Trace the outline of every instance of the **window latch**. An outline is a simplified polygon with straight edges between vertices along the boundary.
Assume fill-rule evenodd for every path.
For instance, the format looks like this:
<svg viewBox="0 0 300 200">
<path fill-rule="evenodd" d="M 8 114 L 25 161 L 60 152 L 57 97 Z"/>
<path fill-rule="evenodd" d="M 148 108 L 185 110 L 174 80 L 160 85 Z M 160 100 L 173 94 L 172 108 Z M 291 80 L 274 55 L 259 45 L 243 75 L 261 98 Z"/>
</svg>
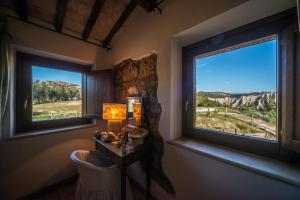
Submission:
<svg viewBox="0 0 300 200">
<path fill-rule="evenodd" d="M 189 103 L 187 99 L 185 104 L 185 108 L 186 112 L 188 109 L 188 105 Z"/>
<path fill-rule="evenodd" d="M 27 96 L 24 101 L 24 110 L 28 109 L 27 108 L 27 102 L 28 104 L 27 100 Z"/>
<path fill-rule="evenodd" d="M 29 101 L 28 103 L 29 95 L 30 94 L 27 94 L 24 100 L 24 109 L 25 111 L 28 107 L 28 105 Z"/>
</svg>

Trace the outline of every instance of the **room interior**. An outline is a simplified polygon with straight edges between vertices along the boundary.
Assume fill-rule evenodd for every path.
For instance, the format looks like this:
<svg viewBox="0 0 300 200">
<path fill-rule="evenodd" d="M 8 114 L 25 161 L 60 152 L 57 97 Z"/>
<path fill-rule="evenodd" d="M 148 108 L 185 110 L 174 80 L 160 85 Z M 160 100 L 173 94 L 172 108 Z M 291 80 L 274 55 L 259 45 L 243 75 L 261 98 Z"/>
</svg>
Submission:
<svg viewBox="0 0 300 200">
<path fill-rule="evenodd" d="M 298 78 L 300 74 L 299 55 L 299 0 L 95 0 L 0 0 L 1 27 L 0 122 L 0 199 L 130 199 L 134 200 L 153 199 L 161 200 L 184 199 L 300 199 L 300 127 L 298 122 L 300 116 Z"/>
</svg>

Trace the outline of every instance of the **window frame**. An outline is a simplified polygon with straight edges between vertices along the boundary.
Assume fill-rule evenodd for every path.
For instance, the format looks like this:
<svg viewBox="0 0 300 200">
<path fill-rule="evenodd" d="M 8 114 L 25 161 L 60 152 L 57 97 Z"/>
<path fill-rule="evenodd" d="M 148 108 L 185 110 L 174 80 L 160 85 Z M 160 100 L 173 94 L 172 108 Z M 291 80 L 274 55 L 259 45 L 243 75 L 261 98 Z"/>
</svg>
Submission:
<svg viewBox="0 0 300 200">
<path fill-rule="evenodd" d="M 16 124 L 16 134 L 29 131 L 42 130 L 72 126 L 87 124 L 91 123 L 91 119 L 86 117 L 85 118 L 86 94 L 85 74 L 91 71 L 91 65 L 86 65 L 78 64 L 66 61 L 40 56 L 25 53 L 16 51 L 16 88 L 15 92 L 16 102 L 16 112 L 15 116 Z M 32 65 L 67 71 L 82 73 L 82 116 L 80 117 L 59 119 L 47 120 L 36 121 L 32 121 Z M 24 108 L 25 101 L 28 106 Z"/>
<path fill-rule="evenodd" d="M 280 155 L 282 122 L 281 118 L 282 108 L 281 101 L 282 103 L 282 47 L 281 49 L 282 33 L 283 29 L 297 19 L 295 9 L 291 9 L 283 12 L 257 21 L 237 28 L 200 41 L 182 48 L 182 100 L 183 104 L 182 109 L 182 132 L 184 136 L 202 140 L 229 147 L 235 148 L 240 150 L 258 154 L 279 159 L 282 157 Z M 198 56 L 250 42 L 258 39 L 272 36 L 273 35 L 277 35 L 277 114 L 277 135 L 278 141 L 274 141 L 251 137 L 245 136 L 239 136 L 229 133 L 206 129 L 194 128 L 194 89 L 195 85 L 194 72 L 194 58 Z"/>
</svg>

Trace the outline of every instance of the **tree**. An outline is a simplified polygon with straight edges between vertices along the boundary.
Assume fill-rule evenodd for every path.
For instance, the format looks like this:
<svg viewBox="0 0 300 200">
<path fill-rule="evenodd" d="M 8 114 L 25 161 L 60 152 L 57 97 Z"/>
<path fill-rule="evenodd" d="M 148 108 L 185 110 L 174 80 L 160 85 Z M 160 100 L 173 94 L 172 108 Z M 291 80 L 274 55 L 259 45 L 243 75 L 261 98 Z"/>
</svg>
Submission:
<svg viewBox="0 0 300 200">
<path fill-rule="evenodd" d="M 32 88 L 32 92 L 33 104 L 37 104 L 53 102 L 62 101 L 79 100 L 81 99 L 81 95 L 80 88 L 76 85 L 59 81 L 46 81 L 34 80 Z"/>
<path fill-rule="evenodd" d="M 216 107 L 218 105 L 216 101 L 213 101 L 208 98 L 203 92 L 197 92 L 196 97 L 196 105 L 199 107 Z"/>
</svg>

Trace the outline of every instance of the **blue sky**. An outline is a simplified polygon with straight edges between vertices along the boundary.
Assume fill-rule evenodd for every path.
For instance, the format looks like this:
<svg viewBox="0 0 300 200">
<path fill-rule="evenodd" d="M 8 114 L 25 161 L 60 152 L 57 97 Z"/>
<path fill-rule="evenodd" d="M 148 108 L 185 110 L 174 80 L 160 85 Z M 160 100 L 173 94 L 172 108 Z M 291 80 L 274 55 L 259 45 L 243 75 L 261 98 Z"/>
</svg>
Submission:
<svg viewBox="0 0 300 200">
<path fill-rule="evenodd" d="M 202 58 L 196 59 L 196 91 L 213 92 L 242 93 L 269 91 L 276 91 L 276 64 L 277 60 L 276 49 L 276 39 L 269 41 L 222 53 Z"/>
<path fill-rule="evenodd" d="M 82 78 L 82 74 L 80 73 L 73 72 L 60 70 L 43 67 L 37 66 L 32 66 L 32 76 L 33 80 L 49 81 L 62 81 L 72 83 L 79 85 L 81 85 Z"/>
</svg>

